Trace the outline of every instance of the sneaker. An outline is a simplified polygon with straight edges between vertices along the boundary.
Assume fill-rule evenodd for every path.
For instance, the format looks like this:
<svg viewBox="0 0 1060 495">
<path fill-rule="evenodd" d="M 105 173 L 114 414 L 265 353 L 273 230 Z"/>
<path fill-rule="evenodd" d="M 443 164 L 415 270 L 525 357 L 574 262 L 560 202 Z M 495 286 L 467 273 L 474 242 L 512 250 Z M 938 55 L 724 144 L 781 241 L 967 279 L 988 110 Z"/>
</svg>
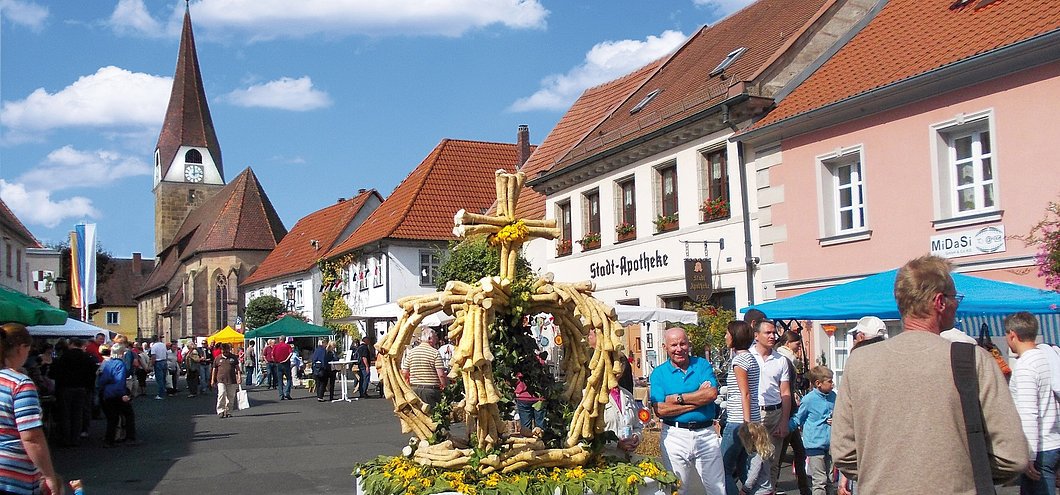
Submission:
<svg viewBox="0 0 1060 495">
<path fill-rule="evenodd" d="M 157 396 L 156 395 L 155 400 L 162 400 L 165 399 L 161 396 Z"/>
<path fill-rule="evenodd" d="M 197 397 L 198 394 L 190 394 L 186 397 L 191 398 Z"/>
</svg>

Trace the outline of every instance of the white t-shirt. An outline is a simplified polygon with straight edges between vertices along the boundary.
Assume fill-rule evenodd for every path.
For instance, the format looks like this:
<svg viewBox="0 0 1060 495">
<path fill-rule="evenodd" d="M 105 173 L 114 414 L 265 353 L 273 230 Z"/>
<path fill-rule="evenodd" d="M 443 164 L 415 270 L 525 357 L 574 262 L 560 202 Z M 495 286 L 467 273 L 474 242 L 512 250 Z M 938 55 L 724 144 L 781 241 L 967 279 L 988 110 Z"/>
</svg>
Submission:
<svg viewBox="0 0 1060 495">
<path fill-rule="evenodd" d="M 1055 353 L 1035 348 L 1025 352 L 1019 357 L 1014 365 L 1009 385 L 1023 428 L 1031 450 L 1036 453 L 1060 448 L 1060 416 L 1058 416 L 1058 404 L 1052 389 L 1052 373 L 1047 356 Z"/>
<path fill-rule="evenodd" d="M 1053 393 L 1060 399 L 1060 348 L 1043 343 L 1037 345 L 1037 349 L 1042 350 L 1049 364 L 1052 372 L 1052 380 L 1051 385 Z"/>
<path fill-rule="evenodd" d="M 759 353 L 756 345 L 749 350 L 759 364 L 760 372 L 760 377 L 758 390 L 760 407 L 773 406 L 781 402 L 780 387 L 780 382 L 790 382 L 790 377 L 787 359 L 775 351 L 770 351 L 769 355 L 763 356 Z"/>
<path fill-rule="evenodd" d="M 156 362 L 162 362 L 166 361 L 167 357 L 167 351 L 163 342 L 156 342 L 151 344 L 149 353 L 154 357 Z"/>
</svg>

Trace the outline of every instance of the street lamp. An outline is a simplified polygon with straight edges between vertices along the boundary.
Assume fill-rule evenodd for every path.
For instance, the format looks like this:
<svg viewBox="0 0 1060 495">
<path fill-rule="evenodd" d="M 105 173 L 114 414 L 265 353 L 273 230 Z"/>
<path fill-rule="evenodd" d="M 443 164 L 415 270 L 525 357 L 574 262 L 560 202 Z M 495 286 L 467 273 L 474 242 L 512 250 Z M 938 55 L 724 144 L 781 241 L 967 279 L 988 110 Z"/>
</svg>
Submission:
<svg viewBox="0 0 1060 495">
<path fill-rule="evenodd" d="M 286 304 L 288 311 L 294 310 L 296 289 L 294 285 L 286 285 L 284 288 Z"/>
</svg>

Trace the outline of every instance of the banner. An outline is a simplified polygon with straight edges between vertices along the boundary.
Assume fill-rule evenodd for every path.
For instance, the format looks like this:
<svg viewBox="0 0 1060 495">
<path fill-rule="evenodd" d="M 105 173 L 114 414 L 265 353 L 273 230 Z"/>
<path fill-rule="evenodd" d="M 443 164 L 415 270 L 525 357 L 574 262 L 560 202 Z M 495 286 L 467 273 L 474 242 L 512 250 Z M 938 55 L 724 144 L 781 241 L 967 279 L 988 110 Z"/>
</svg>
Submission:
<svg viewBox="0 0 1060 495">
<path fill-rule="evenodd" d="M 80 251 L 78 237 L 76 232 L 70 232 L 70 256 L 71 260 L 70 279 L 70 296 L 71 306 L 75 308 L 81 308 L 83 299 L 82 294 L 80 272 Z"/>
<path fill-rule="evenodd" d="M 686 296 L 696 302 L 704 303 L 708 302 L 713 292 L 710 262 L 708 258 L 700 259 L 685 259 L 685 268 Z"/>
<path fill-rule="evenodd" d="M 79 275 L 81 286 L 81 299 L 84 308 L 97 302 L 96 295 L 96 224 L 76 224 L 75 229 L 78 238 L 79 258 Z"/>
</svg>

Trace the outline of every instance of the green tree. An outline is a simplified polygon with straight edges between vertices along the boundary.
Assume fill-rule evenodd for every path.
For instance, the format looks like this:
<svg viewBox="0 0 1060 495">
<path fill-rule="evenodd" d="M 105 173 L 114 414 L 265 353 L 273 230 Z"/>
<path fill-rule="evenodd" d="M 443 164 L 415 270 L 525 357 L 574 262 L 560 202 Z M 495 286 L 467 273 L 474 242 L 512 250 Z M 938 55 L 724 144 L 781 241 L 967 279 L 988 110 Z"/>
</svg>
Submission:
<svg viewBox="0 0 1060 495">
<path fill-rule="evenodd" d="M 248 329 L 254 329 L 272 322 L 278 319 L 287 313 L 287 309 L 282 300 L 275 296 L 267 295 L 252 299 L 246 308 L 246 325 Z"/>
<path fill-rule="evenodd" d="M 489 246 L 486 236 L 478 236 L 451 243 L 448 252 L 441 252 L 443 261 L 437 270 L 435 278 L 437 290 L 443 290 L 447 282 L 453 280 L 473 284 L 485 277 L 496 275 L 500 266 L 500 255 L 499 250 Z M 517 280 L 521 280 L 530 276 L 531 272 L 528 262 L 520 255 L 517 262 Z"/>
<path fill-rule="evenodd" d="M 358 326 L 353 324 L 339 324 L 327 323 L 328 320 L 336 319 L 350 316 L 352 312 L 339 291 L 327 291 L 323 293 L 321 306 L 322 308 L 322 315 L 325 322 L 324 326 L 331 329 L 340 334 L 345 334 L 349 336 L 355 341 L 359 341 L 362 336 Z"/>
<path fill-rule="evenodd" d="M 728 323 L 735 319 L 735 312 L 707 304 L 690 302 L 683 305 L 684 310 L 697 312 L 700 320 L 695 324 L 689 324 L 679 325 L 686 330 L 691 346 L 691 352 L 698 356 L 704 356 L 705 350 L 710 349 L 709 358 L 716 370 L 720 369 L 724 371 L 724 362 L 728 354 L 725 350 L 725 335 Z"/>
</svg>

